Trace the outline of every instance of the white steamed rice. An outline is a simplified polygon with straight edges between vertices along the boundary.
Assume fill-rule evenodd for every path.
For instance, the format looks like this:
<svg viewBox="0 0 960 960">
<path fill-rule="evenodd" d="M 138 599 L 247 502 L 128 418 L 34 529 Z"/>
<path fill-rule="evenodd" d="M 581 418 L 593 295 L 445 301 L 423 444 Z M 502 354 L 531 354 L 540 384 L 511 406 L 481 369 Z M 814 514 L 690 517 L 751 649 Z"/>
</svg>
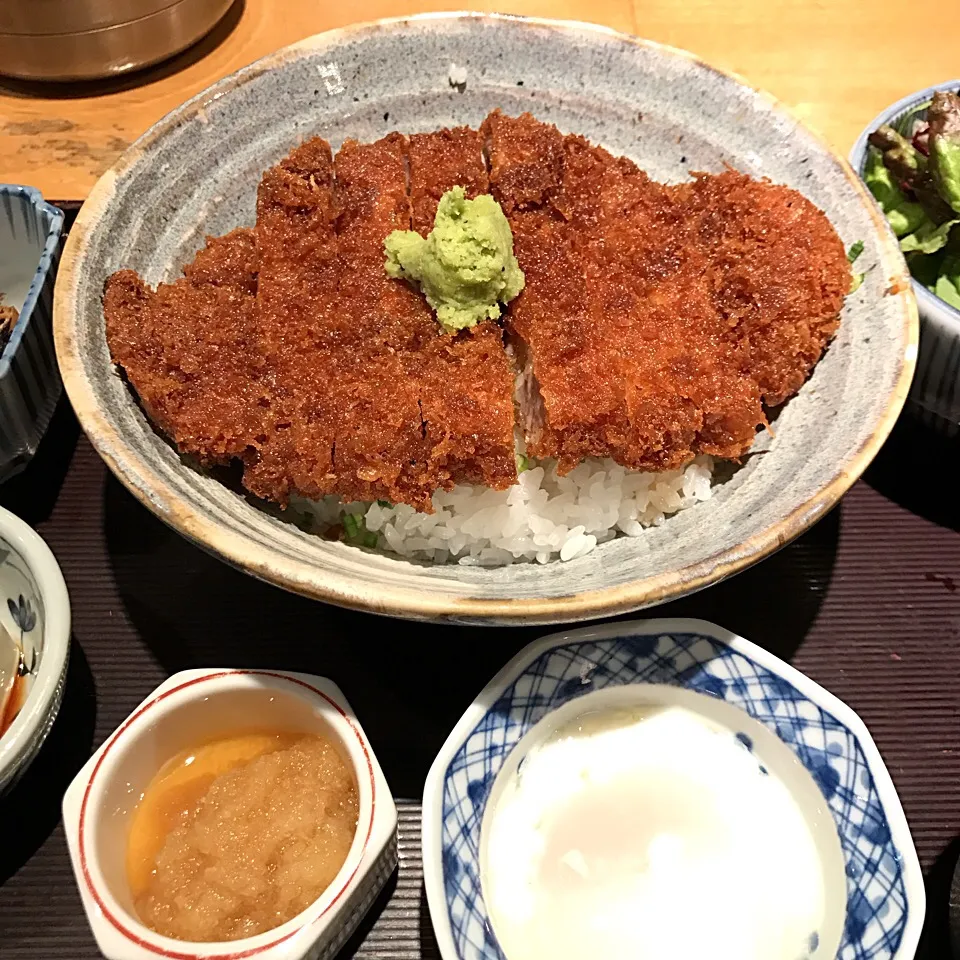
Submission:
<svg viewBox="0 0 960 960">
<path fill-rule="evenodd" d="M 712 458 L 701 455 L 683 469 L 658 473 L 630 471 L 610 460 L 585 460 L 565 476 L 558 476 L 553 462 L 521 472 L 518 483 L 501 492 L 478 486 L 463 485 L 433 494 L 434 514 L 419 513 L 409 506 L 342 502 L 335 496 L 319 501 L 298 500 L 293 505 L 310 525 L 321 532 L 343 521 L 345 513 L 363 519 L 367 531 L 376 534 L 377 548 L 409 558 L 466 565 L 497 566 L 523 561 L 571 560 L 590 553 L 596 545 L 620 535 L 641 536 L 645 528 L 662 522 L 666 516 L 711 497 Z"/>
</svg>

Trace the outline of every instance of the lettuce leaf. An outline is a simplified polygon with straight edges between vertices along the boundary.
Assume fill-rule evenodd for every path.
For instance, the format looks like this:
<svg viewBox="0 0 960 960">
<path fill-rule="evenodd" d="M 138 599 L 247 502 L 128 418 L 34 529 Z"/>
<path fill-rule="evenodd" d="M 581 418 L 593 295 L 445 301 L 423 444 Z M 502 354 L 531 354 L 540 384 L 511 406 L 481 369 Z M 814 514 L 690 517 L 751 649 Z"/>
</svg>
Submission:
<svg viewBox="0 0 960 960">
<path fill-rule="evenodd" d="M 864 175 L 865 182 L 884 212 L 896 236 L 900 237 L 913 232 L 928 219 L 920 204 L 908 201 L 890 172 L 883 163 L 882 156 L 878 150 L 871 147 Z"/>
<path fill-rule="evenodd" d="M 908 256 L 907 261 L 911 274 L 915 280 L 932 291 L 940 274 L 944 257 L 942 251 L 931 255 L 915 253 Z"/>
<path fill-rule="evenodd" d="M 954 225 L 960 223 L 960 219 L 953 219 L 938 225 L 927 219 L 914 231 L 900 240 L 900 248 L 903 253 L 917 252 L 925 254 L 935 253 L 946 245 L 950 232 Z"/>
<path fill-rule="evenodd" d="M 960 274 L 957 275 L 956 282 L 945 274 L 941 274 L 937 279 L 933 291 L 935 295 L 957 309 L 960 309 Z"/>
</svg>

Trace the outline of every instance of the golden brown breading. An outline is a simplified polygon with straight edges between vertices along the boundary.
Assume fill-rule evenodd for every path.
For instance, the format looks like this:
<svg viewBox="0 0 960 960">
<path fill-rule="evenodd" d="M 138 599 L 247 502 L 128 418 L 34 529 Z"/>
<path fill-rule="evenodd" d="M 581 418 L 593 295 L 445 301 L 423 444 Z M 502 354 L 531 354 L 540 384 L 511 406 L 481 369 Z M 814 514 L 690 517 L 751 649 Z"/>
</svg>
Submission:
<svg viewBox="0 0 960 960">
<path fill-rule="evenodd" d="M 329 345 L 338 342 L 341 323 L 336 300 L 338 270 L 332 183 L 333 159 L 328 144 L 317 137 L 296 148 L 287 158 L 266 171 L 258 187 L 256 239 L 260 267 L 256 299 L 256 322 L 260 348 L 265 358 L 264 382 L 268 386 L 271 427 L 256 457 L 247 458 L 243 484 L 260 496 L 285 504 L 293 491 L 316 498 L 331 492 L 335 479 L 332 463 L 337 405 L 328 387 L 330 380 Z"/>
<path fill-rule="evenodd" d="M 851 282 L 851 271 L 842 242 L 825 214 L 795 190 L 730 171 L 717 175 L 698 175 L 693 183 L 680 188 L 691 237 L 708 258 L 715 303 L 730 328 L 730 336 L 739 351 L 742 369 L 757 381 L 766 403 L 771 406 L 781 403 L 801 387 L 839 326 L 839 313 Z"/>
<path fill-rule="evenodd" d="M 261 441 L 264 433 L 261 374 L 264 362 L 257 343 L 251 286 L 256 280 L 256 254 L 250 230 L 236 230 L 224 237 L 210 240 L 185 277 L 152 290 L 133 272 L 125 269 L 107 279 L 104 298 L 107 338 L 113 360 L 122 367 L 151 419 L 176 443 L 179 449 L 209 463 L 221 463 L 246 454 Z"/>
<path fill-rule="evenodd" d="M 610 457 L 633 469 L 673 469 L 701 452 L 736 459 L 748 450 L 769 406 L 779 403 L 800 388 L 836 330 L 851 272 L 841 242 L 824 214 L 795 191 L 730 171 L 671 187 L 655 183 L 633 163 L 532 118 L 493 112 L 477 132 L 465 127 L 406 137 L 395 133 L 369 145 L 347 140 L 335 158 L 324 140 L 310 139 L 265 173 L 258 189 L 257 226 L 210 241 L 177 281 L 152 290 L 128 270 L 107 280 L 104 302 L 109 350 L 138 393 L 149 415 L 183 450 L 213 464 L 240 457 L 249 490 L 284 504 L 293 493 L 314 499 L 334 492 L 346 500 L 387 499 L 430 511 L 433 491 L 467 481 L 501 489 L 515 482 L 513 362 L 504 349 L 503 330 L 491 320 L 452 336 L 442 332 L 421 294 L 385 274 L 383 240 L 392 229 L 429 230 L 441 194 L 458 184 L 471 196 L 490 190 L 507 212 L 527 287 L 508 307 L 505 324 L 525 381 L 523 419 L 530 453 L 558 459 L 563 472 L 587 456 Z"/>
<path fill-rule="evenodd" d="M 462 186 L 469 199 L 488 192 L 489 186 L 482 148 L 482 139 L 478 131 L 464 126 L 425 134 L 412 134 L 408 141 L 409 173 L 409 188 L 412 212 L 412 228 L 425 235 L 432 229 L 439 201 L 443 194 L 455 186 Z"/>
<path fill-rule="evenodd" d="M 429 510 L 433 490 L 468 479 L 502 488 L 517 478 L 513 455 L 512 376 L 495 324 L 453 338 L 442 334 L 422 297 L 408 285 L 389 280 L 383 268 L 383 239 L 391 230 L 409 228 L 404 139 L 395 134 L 373 144 L 346 143 L 332 163 L 327 144 L 312 140 L 264 176 L 258 207 L 257 239 L 261 250 L 259 317 L 282 417 L 274 438 L 248 468 L 245 481 L 256 493 L 282 502 L 293 492 L 313 499 L 332 492 L 347 500 L 387 499 Z"/>
<path fill-rule="evenodd" d="M 512 119 L 496 112 L 486 123 L 492 189 L 509 209 L 521 266 L 528 274 L 528 287 L 508 312 L 511 330 L 523 341 L 522 353 L 532 365 L 542 400 L 541 422 L 527 441 L 538 456 L 557 456 L 564 471 L 584 456 L 608 456 L 635 470 L 679 467 L 701 452 L 736 458 L 750 447 L 757 427 L 765 423 L 759 389 L 742 364 L 742 351 L 730 341 L 727 319 L 718 311 L 712 286 L 711 251 L 692 239 L 684 205 L 688 195 L 653 182 L 629 160 L 616 158 L 578 136 L 565 136 L 528 116 Z M 530 156 L 550 157 L 543 169 L 531 171 Z"/>
<path fill-rule="evenodd" d="M 427 439 L 430 443 L 430 467 L 437 478 L 446 478 L 445 486 L 455 483 L 476 483 L 495 489 L 504 489 L 518 480 L 514 447 L 514 371 L 504 348 L 501 329 L 491 321 L 485 321 L 454 336 L 441 333 L 424 347 L 419 357 L 411 359 L 418 369 L 421 385 L 420 402 Z"/>
<path fill-rule="evenodd" d="M 488 146 L 489 178 L 491 191 L 508 216 L 515 211 L 540 207 L 547 202 L 561 179 L 563 160 L 563 137 L 555 127 L 536 120 L 528 113 L 516 118 L 508 117 L 496 109 L 483 122 L 480 128 Z"/>
</svg>

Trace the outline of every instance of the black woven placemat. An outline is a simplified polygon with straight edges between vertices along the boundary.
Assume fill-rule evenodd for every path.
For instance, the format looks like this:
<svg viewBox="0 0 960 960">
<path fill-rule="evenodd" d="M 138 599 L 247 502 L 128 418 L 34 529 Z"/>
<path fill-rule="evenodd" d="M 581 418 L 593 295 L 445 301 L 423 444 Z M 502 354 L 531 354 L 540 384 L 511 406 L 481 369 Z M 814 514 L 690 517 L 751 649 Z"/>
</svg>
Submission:
<svg viewBox="0 0 960 960">
<path fill-rule="evenodd" d="M 180 538 L 136 502 L 106 470 L 63 402 L 34 462 L 25 473 L 0 488 L 0 503 L 34 524 L 58 556 L 71 594 L 73 617 L 72 659 L 63 707 L 47 744 L 23 781 L 0 805 L 0 954 L 3 960 L 77 960 L 98 957 L 75 889 L 58 814 L 64 789 L 90 753 L 165 676 L 196 666 L 257 666 L 299 670 L 329 676 L 340 685 L 361 719 L 400 805 L 400 870 L 342 957 L 427 959 L 438 956 L 422 893 L 418 803 L 427 769 L 449 731 L 474 696 L 513 653 L 547 630 L 470 628 L 394 621 L 330 607 L 282 592 L 231 569 Z M 928 923 L 919 957 L 947 960 L 947 903 L 950 875 L 960 849 L 960 455 L 960 444 L 942 441 L 904 419 L 864 479 L 810 532 L 762 564 L 704 592 L 657 609 L 655 616 L 698 616 L 724 625 L 790 661 L 852 706 L 870 727 L 898 788 L 928 880 Z"/>
<path fill-rule="evenodd" d="M 396 796 L 414 801 L 401 804 L 401 869 L 344 956 L 412 959 L 437 955 L 422 895 L 418 800 L 430 761 L 469 701 L 510 656 L 543 629 L 488 629 L 404 623 L 333 608 L 290 595 L 242 575 L 187 543 L 141 507 L 109 474 L 63 405 L 29 471 L 0 489 L 0 502 L 35 524 L 58 556 L 72 596 L 74 635 L 70 676 L 61 715 L 42 754 L 13 794 L 0 803 L 0 821 L 8 826 L 0 846 L 0 955 L 6 960 L 97 957 L 73 883 L 58 817 L 61 792 L 91 751 L 170 672 L 201 665 L 270 666 L 327 674 L 342 686 L 365 726 Z M 762 564 L 709 590 L 658 609 L 657 615 L 692 615 L 714 620 L 783 656 L 853 706 L 870 727 L 898 787 L 929 882 L 929 921 L 922 956 L 943 960 L 947 955 L 947 888 L 960 833 L 960 508 L 951 493 L 960 465 L 960 451 L 903 422 L 869 473 L 833 512 L 802 538 Z"/>
</svg>

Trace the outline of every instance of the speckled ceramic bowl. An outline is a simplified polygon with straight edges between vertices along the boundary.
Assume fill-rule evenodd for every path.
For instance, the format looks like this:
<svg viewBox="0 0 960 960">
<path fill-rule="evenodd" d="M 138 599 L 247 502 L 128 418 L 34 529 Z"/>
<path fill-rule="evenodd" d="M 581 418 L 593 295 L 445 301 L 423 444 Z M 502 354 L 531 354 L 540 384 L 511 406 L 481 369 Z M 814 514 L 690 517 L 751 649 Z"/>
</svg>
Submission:
<svg viewBox="0 0 960 960">
<path fill-rule="evenodd" d="M 115 474 L 143 503 L 187 537 L 251 574 L 321 600 L 398 616 L 489 623 L 558 622 L 608 615 L 649 605 L 701 588 L 748 566 L 790 541 L 828 511 L 874 457 L 900 411 L 913 372 L 917 337 L 916 309 L 903 259 L 879 212 L 850 168 L 769 97 L 681 52 L 587 25 L 480 15 L 443 15 L 362 25 L 321 35 L 276 53 L 215 85 L 157 124 L 98 182 L 71 232 L 59 276 L 55 315 L 57 351 L 65 384 L 83 427 Z M 706 503 L 682 512 L 641 538 L 619 538 L 572 562 L 490 569 L 416 564 L 311 536 L 265 513 L 184 462 L 152 428 L 110 362 L 101 307 L 102 282 L 116 268 L 133 267 L 152 283 L 173 277 L 208 235 L 253 222 L 257 177 L 303 136 L 322 133 L 336 148 L 346 136 L 372 140 L 391 130 L 426 131 L 453 124 L 476 124 L 495 106 L 513 114 L 526 110 L 633 158 L 655 177 L 677 181 L 693 170 L 718 170 L 726 163 L 798 188 L 828 213 L 846 244 L 864 241 L 865 283 L 846 305 L 840 332 L 812 378 L 777 420 L 776 440 L 759 436 L 756 455 Z"/>
</svg>

